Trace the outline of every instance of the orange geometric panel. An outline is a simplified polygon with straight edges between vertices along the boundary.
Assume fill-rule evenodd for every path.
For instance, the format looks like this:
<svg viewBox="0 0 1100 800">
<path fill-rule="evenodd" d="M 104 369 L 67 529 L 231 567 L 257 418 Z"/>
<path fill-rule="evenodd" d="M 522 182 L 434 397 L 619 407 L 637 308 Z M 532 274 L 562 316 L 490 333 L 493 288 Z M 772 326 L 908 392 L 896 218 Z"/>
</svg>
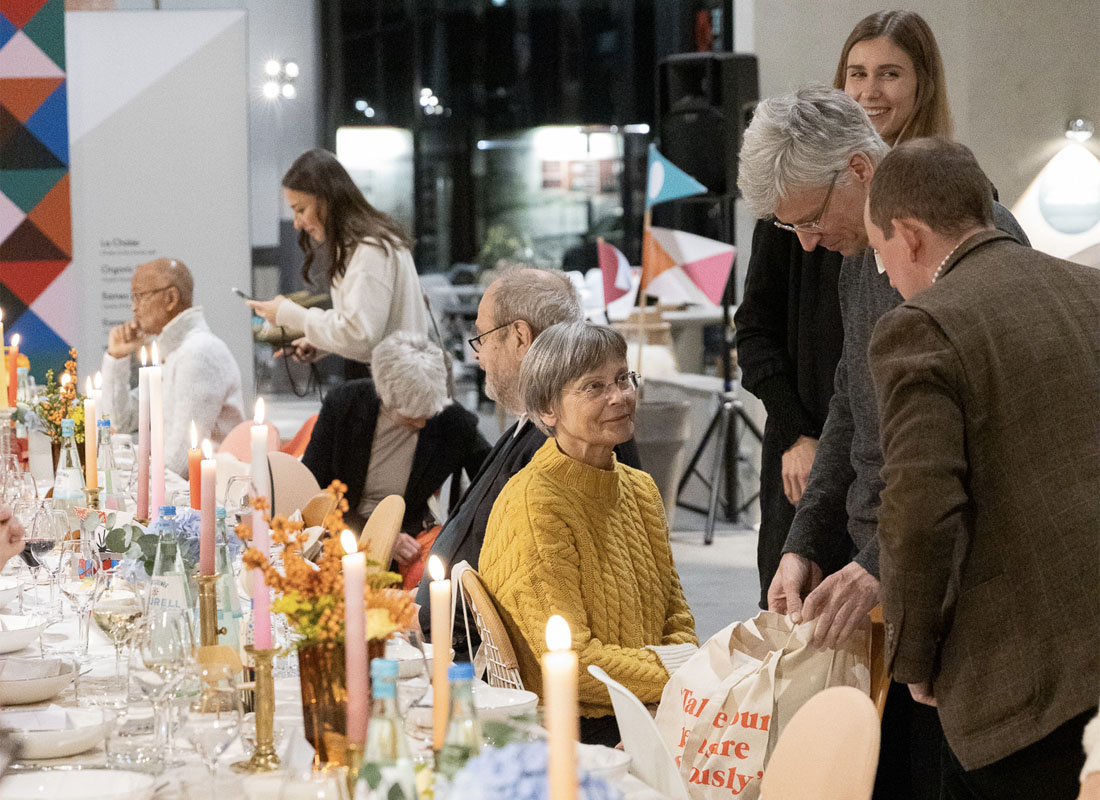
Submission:
<svg viewBox="0 0 1100 800">
<path fill-rule="evenodd" d="M 25 123 L 44 101 L 60 84 L 64 80 L 63 76 L 50 78 L 0 78 L 0 104 L 8 109 L 21 123 Z"/>
<path fill-rule="evenodd" d="M 35 226 L 61 250 L 66 254 L 71 256 L 72 252 L 71 226 L 70 185 L 69 175 L 66 174 L 47 194 L 31 212 L 28 216 Z"/>
<path fill-rule="evenodd" d="M 29 307 L 38 297 L 65 269 L 72 262 L 65 260 L 58 261 L 7 262 L 0 265 L 0 281 Z"/>
<path fill-rule="evenodd" d="M 3 7 L 3 15 L 14 25 L 18 28 L 23 28 L 38 12 L 45 4 L 47 0 L 4 0 Z"/>
<path fill-rule="evenodd" d="M 660 274 L 676 265 L 676 261 L 655 238 L 648 227 L 644 230 L 642 264 L 642 274 L 640 284 L 642 291 L 646 288 L 650 282 Z"/>
</svg>

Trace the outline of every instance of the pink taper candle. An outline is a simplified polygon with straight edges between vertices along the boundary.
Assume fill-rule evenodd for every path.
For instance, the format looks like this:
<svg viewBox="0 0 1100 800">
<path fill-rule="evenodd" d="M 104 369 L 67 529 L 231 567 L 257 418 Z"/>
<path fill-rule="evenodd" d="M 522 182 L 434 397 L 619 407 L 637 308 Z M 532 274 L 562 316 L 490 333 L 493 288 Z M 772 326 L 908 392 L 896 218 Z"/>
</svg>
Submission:
<svg viewBox="0 0 1100 800">
<path fill-rule="evenodd" d="M 255 407 L 254 424 L 251 429 L 251 481 L 257 497 L 270 501 L 270 491 L 268 485 L 268 466 L 266 446 L 267 438 L 267 427 L 263 424 L 264 410 L 263 399 L 258 398 Z M 270 609 L 270 591 L 265 582 L 261 570 L 253 570 L 253 610 L 254 646 L 258 649 L 272 649 L 272 640 Z M 252 517 L 253 546 L 263 554 L 269 557 L 270 545 L 270 534 L 263 510 L 254 510 Z"/>
<path fill-rule="evenodd" d="M 139 417 L 137 465 L 138 477 L 136 508 L 137 519 L 150 520 L 149 507 L 149 471 L 150 449 L 150 407 L 148 373 L 148 354 L 146 348 L 142 345 L 140 353 L 141 366 L 139 370 Z"/>
<path fill-rule="evenodd" d="M 365 607 L 365 583 L 366 567 L 365 554 L 358 551 L 357 537 L 348 529 L 341 534 L 341 543 L 347 555 L 342 557 L 345 606 L 345 660 L 347 701 L 346 722 L 347 739 L 349 743 L 361 745 L 365 744 L 368 721 L 368 708 L 367 704 L 368 688 Z"/>
<path fill-rule="evenodd" d="M 200 477 L 202 496 L 206 498 L 200 510 L 200 556 L 199 560 L 200 574 L 206 576 L 215 574 L 215 546 L 216 470 L 217 463 L 213 456 L 212 446 L 209 440 L 203 440 L 202 450 L 204 457 L 200 464 Z"/>
<path fill-rule="evenodd" d="M 576 652 L 572 650 L 571 633 L 567 622 L 560 615 L 553 615 L 548 621 L 546 628 L 547 651 L 542 657 L 543 704 L 548 738 L 548 758 L 549 800 L 575 800 L 577 796 L 576 757 L 576 743 L 579 738 L 578 675 L 579 666 Z"/>
<path fill-rule="evenodd" d="M 17 393 L 18 385 L 17 372 L 19 352 L 21 338 L 19 334 L 13 334 L 11 338 L 8 350 L 8 400 L 10 405 L 14 408 L 17 402 Z"/>
<path fill-rule="evenodd" d="M 94 490 L 98 488 L 97 450 L 96 403 L 92 381 L 89 376 L 86 380 L 86 397 L 83 405 L 84 411 L 85 451 L 85 484 L 87 489 Z"/>
</svg>

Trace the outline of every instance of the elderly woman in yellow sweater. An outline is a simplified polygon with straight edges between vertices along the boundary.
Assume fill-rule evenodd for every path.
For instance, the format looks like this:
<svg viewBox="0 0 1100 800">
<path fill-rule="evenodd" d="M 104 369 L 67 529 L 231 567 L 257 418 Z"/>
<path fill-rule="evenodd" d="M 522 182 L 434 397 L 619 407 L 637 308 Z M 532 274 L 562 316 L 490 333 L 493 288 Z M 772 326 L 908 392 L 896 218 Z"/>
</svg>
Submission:
<svg viewBox="0 0 1100 800">
<path fill-rule="evenodd" d="M 485 583 L 496 599 L 518 657 L 525 686 L 541 695 L 539 660 L 545 649 L 545 624 L 551 615 L 560 614 L 568 621 L 580 663 L 579 688 L 582 742 L 615 745 L 620 739 L 607 689 L 587 673 L 587 666 L 597 664 L 646 703 L 657 703 L 670 673 L 697 648 L 698 639 L 673 561 L 662 502 L 650 475 L 617 462 L 612 448 L 633 438 L 637 375 L 628 370 L 624 337 L 612 329 L 583 323 L 556 324 L 539 335 L 522 362 L 520 379 L 528 417 L 550 436 L 525 468 L 512 477 L 493 505 L 480 558 L 480 567 Z"/>
</svg>

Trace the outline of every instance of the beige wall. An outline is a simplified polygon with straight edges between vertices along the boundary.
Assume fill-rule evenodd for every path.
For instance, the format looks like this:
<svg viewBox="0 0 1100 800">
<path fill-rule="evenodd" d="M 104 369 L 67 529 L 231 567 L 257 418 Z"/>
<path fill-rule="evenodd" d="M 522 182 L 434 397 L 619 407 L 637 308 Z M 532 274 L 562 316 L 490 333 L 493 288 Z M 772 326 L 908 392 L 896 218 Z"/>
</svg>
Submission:
<svg viewBox="0 0 1100 800">
<path fill-rule="evenodd" d="M 921 13 L 934 30 L 943 55 L 957 138 L 971 147 L 998 189 L 1003 204 L 1011 206 L 1061 144 L 1065 121 L 1076 114 L 1093 120 L 1100 128 L 1100 0 L 912 0 L 901 6 Z M 885 7 L 880 0 L 754 0 L 751 16 L 755 52 L 759 57 L 762 96 L 773 95 L 812 81 L 831 82 L 842 43 L 859 18 Z M 1100 144 L 1095 137 L 1088 145 L 1100 156 Z"/>
</svg>

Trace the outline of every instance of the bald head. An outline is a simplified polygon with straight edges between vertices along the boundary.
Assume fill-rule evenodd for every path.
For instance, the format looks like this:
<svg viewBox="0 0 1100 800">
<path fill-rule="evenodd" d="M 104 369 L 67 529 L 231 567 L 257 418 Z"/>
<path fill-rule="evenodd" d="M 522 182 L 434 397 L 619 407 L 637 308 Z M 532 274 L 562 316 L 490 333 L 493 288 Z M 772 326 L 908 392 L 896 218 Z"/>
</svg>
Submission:
<svg viewBox="0 0 1100 800">
<path fill-rule="evenodd" d="M 158 335 L 167 323 L 192 306 L 194 285 L 190 270 L 178 259 L 164 258 L 145 263 L 137 267 L 131 281 L 132 308 L 138 328 L 146 334 Z"/>
<path fill-rule="evenodd" d="M 163 258 L 148 262 L 137 267 L 134 276 L 136 280 L 139 275 L 146 279 L 151 279 L 159 287 L 173 287 L 178 290 L 180 311 L 190 308 L 193 303 L 194 282 L 190 271 L 182 261 L 172 258 Z"/>
<path fill-rule="evenodd" d="M 514 268 L 506 271 L 490 286 L 486 293 L 492 295 L 493 315 L 497 325 L 519 320 L 527 321 L 533 337 L 556 323 L 582 321 L 583 315 L 578 295 L 567 275 L 559 271 L 551 271 L 528 268 Z"/>
</svg>

